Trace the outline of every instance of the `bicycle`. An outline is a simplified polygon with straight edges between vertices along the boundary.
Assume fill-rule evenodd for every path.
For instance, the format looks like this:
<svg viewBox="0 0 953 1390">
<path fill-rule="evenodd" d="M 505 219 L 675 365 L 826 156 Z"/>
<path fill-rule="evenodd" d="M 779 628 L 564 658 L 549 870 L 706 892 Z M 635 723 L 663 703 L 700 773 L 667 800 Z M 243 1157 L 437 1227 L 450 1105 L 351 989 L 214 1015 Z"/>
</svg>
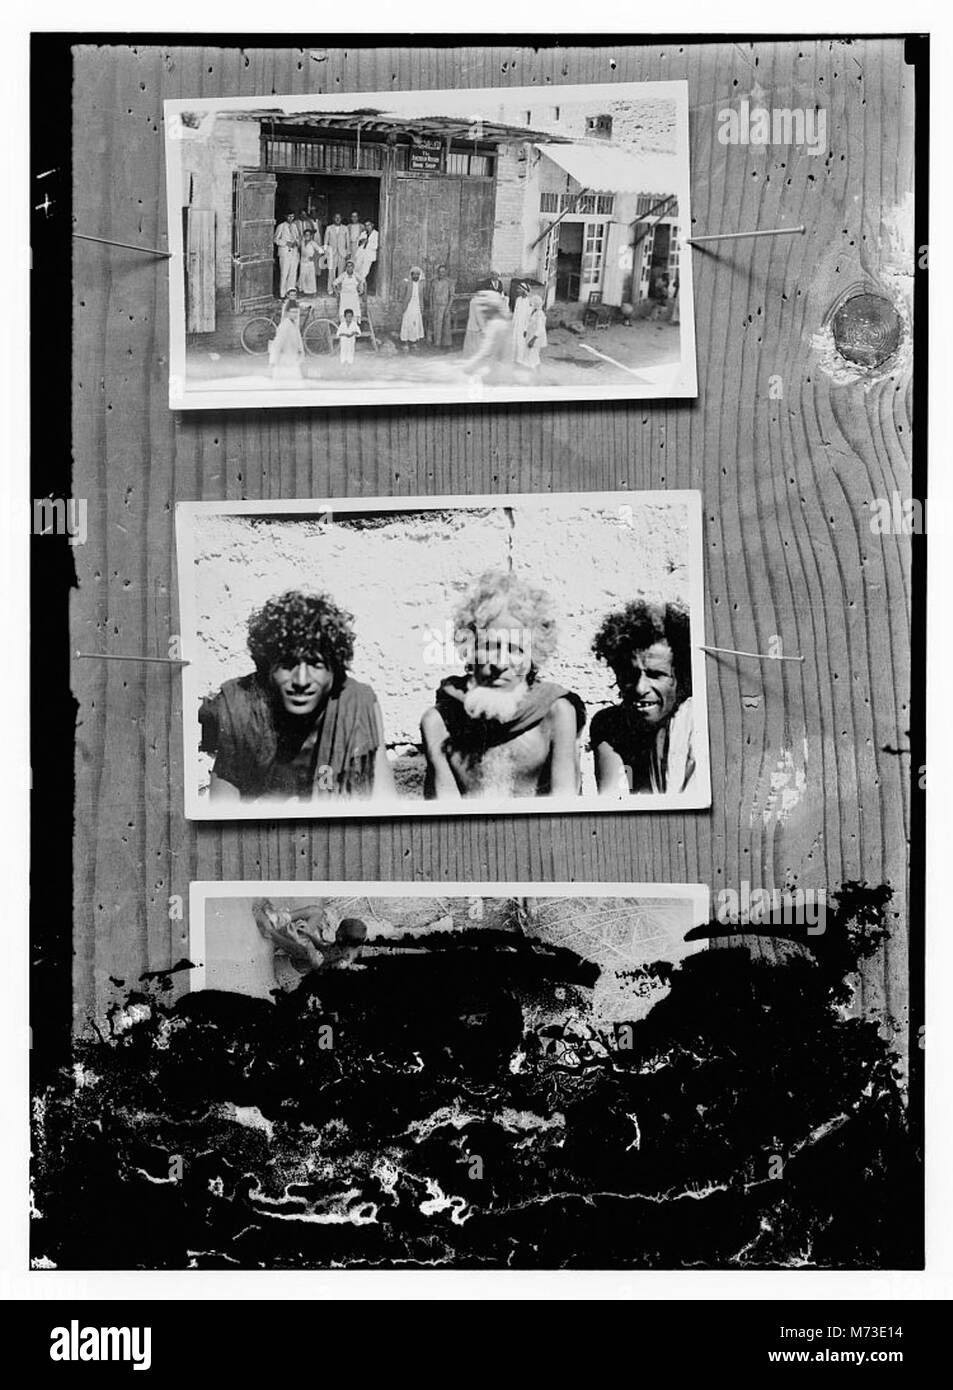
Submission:
<svg viewBox="0 0 953 1390">
<path fill-rule="evenodd" d="M 312 305 L 300 305 L 302 322 L 300 326 L 302 341 L 306 352 L 310 355 L 318 356 L 330 354 L 333 350 L 338 325 L 331 319 L 317 315 Z M 241 342 L 245 351 L 252 355 L 266 355 L 280 323 L 283 305 L 279 303 L 270 315 L 261 315 L 251 318 L 244 326 L 241 333 Z"/>
</svg>

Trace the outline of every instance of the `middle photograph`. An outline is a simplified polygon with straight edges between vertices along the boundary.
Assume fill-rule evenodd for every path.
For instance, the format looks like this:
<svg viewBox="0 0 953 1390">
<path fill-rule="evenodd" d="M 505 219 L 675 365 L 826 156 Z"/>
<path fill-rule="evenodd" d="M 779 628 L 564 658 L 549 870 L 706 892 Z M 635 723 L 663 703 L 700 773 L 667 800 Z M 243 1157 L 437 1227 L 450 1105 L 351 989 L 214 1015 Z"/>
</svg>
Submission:
<svg viewBox="0 0 953 1390">
<path fill-rule="evenodd" d="M 209 820 L 703 809 L 710 805 L 700 494 L 690 491 L 179 503 L 176 518 L 187 818 Z"/>
</svg>

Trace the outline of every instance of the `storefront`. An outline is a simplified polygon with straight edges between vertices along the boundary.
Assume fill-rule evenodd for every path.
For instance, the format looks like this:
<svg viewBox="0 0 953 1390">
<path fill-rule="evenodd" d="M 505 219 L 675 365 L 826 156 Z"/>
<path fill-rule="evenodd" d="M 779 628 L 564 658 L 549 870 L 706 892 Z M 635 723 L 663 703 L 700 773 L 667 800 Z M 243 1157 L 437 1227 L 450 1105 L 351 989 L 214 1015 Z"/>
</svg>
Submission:
<svg viewBox="0 0 953 1390">
<path fill-rule="evenodd" d="M 537 145 L 540 156 L 538 221 L 539 231 L 528 251 L 537 257 L 538 277 L 547 287 L 546 306 L 599 303 L 617 307 L 626 302 L 636 304 L 649 298 L 654 280 L 664 274 L 674 279 L 678 269 L 678 201 L 673 191 L 672 163 L 660 156 L 638 156 L 614 147 L 570 143 Z"/>
<path fill-rule="evenodd" d="M 370 112 L 276 116 L 255 112 L 217 113 L 213 137 L 204 146 L 197 141 L 184 151 L 191 199 L 185 213 L 214 219 L 214 273 L 219 313 L 247 314 L 272 303 L 276 290 L 274 227 L 290 212 L 305 212 L 323 227 L 338 213 L 346 224 L 354 212 L 378 228 L 380 252 L 367 288 L 381 310 L 398 298 L 411 267 L 419 264 L 428 280 L 442 264 L 462 291 L 470 290 L 494 268 L 494 239 L 498 226 L 498 178 L 501 161 L 517 168 L 520 150 L 528 149 L 540 132 L 485 122 L 474 128 L 461 119 L 442 117 L 400 121 Z M 196 263 L 195 274 L 209 277 L 209 269 Z"/>
</svg>

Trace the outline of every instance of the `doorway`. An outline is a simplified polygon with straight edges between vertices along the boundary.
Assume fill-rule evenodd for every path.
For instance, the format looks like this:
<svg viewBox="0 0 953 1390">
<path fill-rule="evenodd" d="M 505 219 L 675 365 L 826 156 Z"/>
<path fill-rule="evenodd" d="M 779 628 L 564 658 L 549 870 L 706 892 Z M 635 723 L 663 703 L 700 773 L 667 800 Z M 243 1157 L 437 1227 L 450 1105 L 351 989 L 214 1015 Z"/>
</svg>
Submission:
<svg viewBox="0 0 953 1390">
<path fill-rule="evenodd" d="M 659 223 L 655 228 L 655 232 L 653 240 L 649 273 L 649 283 L 650 287 L 654 285 L 661 275 L 669 273 L 672 227 L 666 223 Z"/>
<path fill-rule="evenodd" d="M 341 214 L 342 222 L 347 223 L 352 212 L 357 212 L 359 221 L 371 220 L 380 232 L 380 177 L 276 172 L 275 209 L 275 223 L 284 220 L 288 213 L 304 210 L 321 226 L 321 234 L 337 212 Z M 375 293 L 378 269 L 376 261 L 368 275 L 367 286 L 369 293 Z M 276 294 L 280 277 L 275 253 L 275 280 Z"/>
<path fill-rule="evenodd" d="M 581 293 L 583 249 L 583 223 L 564 221 L 558 227 L 558 241 L 556 251 L 556 284 L 555 297 L 558 302 L 578 302 Z"/>
</svg>

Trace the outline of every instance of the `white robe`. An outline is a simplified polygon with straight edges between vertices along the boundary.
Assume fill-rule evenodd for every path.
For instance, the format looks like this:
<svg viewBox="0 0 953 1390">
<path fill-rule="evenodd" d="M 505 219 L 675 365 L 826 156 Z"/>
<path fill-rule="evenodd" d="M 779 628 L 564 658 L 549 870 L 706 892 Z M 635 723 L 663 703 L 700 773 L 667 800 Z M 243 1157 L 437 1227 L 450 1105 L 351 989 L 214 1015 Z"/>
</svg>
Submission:
<svg viewBox="0 0 953 1390">
<path fill-rule="evenodd" d="M 400 340 L 407 342 L 416 342 L 424 337 L 424 329 L 420 296 L 422 280 L 411 281 L 411 294 L 410 301 L 402 317 L 400 328 Z"/>
<path fill-rule="evenodd" d="M 514 361 L 520 365 L 527 365 L 527 330 L 532 314 L 528 296 L 524 295 L 518 298 L 514 305 L 512 327 L 513 325 Z"/>
</svg>

